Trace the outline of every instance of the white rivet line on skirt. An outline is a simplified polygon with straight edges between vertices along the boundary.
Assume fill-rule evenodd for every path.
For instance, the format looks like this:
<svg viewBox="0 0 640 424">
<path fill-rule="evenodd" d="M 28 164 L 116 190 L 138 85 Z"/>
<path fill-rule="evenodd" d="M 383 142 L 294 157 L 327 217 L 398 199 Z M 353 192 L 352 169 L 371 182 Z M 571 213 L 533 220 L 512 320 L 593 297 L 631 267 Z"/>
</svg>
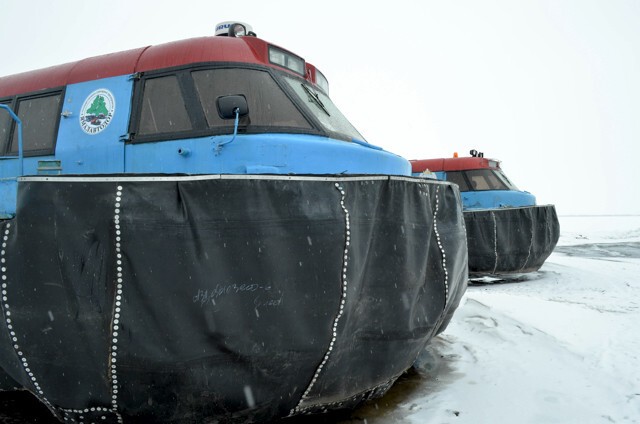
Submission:
<svg viewBox="0 0 640 424">
<path fill-rule="evenodd" d="M 122 194 L 123 187 L 118 185 L 115 199 L 114 212 L 115 247 L 116 267 L 116 287 L 113 312 L 111 340 L 110 348 L 108 358 L 108 363 L 111 388 L 111 398 L 112 412 L 117 416 L 119 424 L 123 422 L 122 416 L 118 412 L 118 400 L 119 384 L 117 371 L 118 339 L 120 329 L 120 325 L 123 289 L 123 275 L 122 244 L 120 218 Z"/>
<path fill-rule="evenodd" d="M 123 419 L 117 410 L 118 390 L 118 384 L 116 368 L 117 358 L 117 344 L 120 325 L 120 320 L 123 276 L 121 240 L 120 211 L 123 187 L 119 185 L 116 192 L 114 208 L 114 222 L 115 244 L 116 266 L 116 288 L 113 313 L 111 335 L 108 354 L 108 372 L 110 385 L 111 401 L 111 408 L 103 407 L 92 407 L 81 409 L 64 409 L 64 421 L 83 424 L 88 417 L 84 416 L 93 413 L 101 413 L 100 419 L 104 421 L 107 417 L 106 414 L 111 413 L 115 415 L 119 423 L 123 423 Z"/>
<path fill-rule="evenodd" d="M 492 271 L 492 275 L 493 273 L 494 275 L 497 268 L 498 263 L 497 242 L 497 224 L 495 215 L 493 211 L 490 211 L 493 220 L 494 228 L 494 252 L 495 260 L 494 267 Z"/>
<path fill-rule="evenodd" d="M 435 234 L 436 234 L 437 244 L 441 252 L 442 258 L 442 265 L 445 275 L 444 279 L 445 291 L 445 307 L 448 301 L 449 295 L 449 288 L 448 271 L 446 265 L 446 256 L 444 248 L 438 230 L 437 222 L 437 218 L 439 210 L 439 191 L 440 187 L 437 187 L 435 199 L 436 203 L 433 218 L 433 226 Z"/>
<path fill-rule="evenodd" d="M 89 407 L 91 408 L 77 409 L 61 409 L 64 413 L 64 421 L 73 423 L 84 424 L 86 419 L 89 423 L 96 422 L 89 419 L 95 420 L 95 417 L 85 417 L 85 415 L 92 414 L 96 412 L 100 414 L 100 420 L 106 420 L 107 416 L 106 414 L 111 412 L 111 413 L 115 412 L 110 409 L 105 407 Z M 123 422 L 122 421 L 118 414 L 116 413 L 119 422 Z M 76 414 L 76 417 L 71 414 Z"/>
<path fill-rule="evenodd" d="M 531 237 L 527 256 L 521 268 L 520 267 L 520 271 L 524 270 L 530 258 L 531 253 L 533 245 L 534 237 L 535 227 L 533 224 L 531 227 Z"/>
<path fill-rule="evenodd" d="M 346 303 L 347 289 L 348 286 L 347 277 L 348 255 L 351 236 L 350 225 L 350 217 L 349 212 L 345 205 L 345 192 L 343 188 L 339 183 L 335 183 L 335 188 L 340 192 L 341 196 L 340 204 L 344 214 L 346 231 L 345 245 L 343 253 L 341 288 L 341 296 L 339 310 L 333 321 L 332 336 L 330 343 L 321 363 L 317 368 L 309 385 L 303 394 L 297 406 L 290 411 L 290 415 L 304 411 L 305 408 L 300 405 L 307 399 L 309 394 L 317 381 L 323 368 L 327 363 L 337 339 L 338 323 L 344 312 L 344 308 Z"/>
<path fill-rule="evenodd" d="M 11 308 L 9 303 L 8 284 L 6 253 L 7 249 L 7 242 L 9 238 L 11 223 L 7 223 L 2 238 L 2 247 L 0 251 L 0 274 L 2 301 L 2 309 L 5 321 L 13 347 L 24 370 L 32 384 L 37 398 L 47 406 L 56 415 L 55 409 L 45 396 L 43 391 L 37 379 L 30 366 L 25 354 L 20 346 L 18 337 L 14 327 L 14 323 L 12 320 Z"/>
</svg>

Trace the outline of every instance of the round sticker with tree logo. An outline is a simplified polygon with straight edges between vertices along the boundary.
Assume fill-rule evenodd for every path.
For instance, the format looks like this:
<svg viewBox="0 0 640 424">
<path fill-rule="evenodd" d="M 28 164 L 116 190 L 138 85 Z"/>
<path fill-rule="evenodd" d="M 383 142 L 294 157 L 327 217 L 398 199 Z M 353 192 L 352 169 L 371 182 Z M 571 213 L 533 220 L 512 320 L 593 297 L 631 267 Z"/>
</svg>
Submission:
<svg viewBox="0 0 640 424">
<path fill-rule="evenodd" d="M 80 125 L 84 132 L 90 135 L 98 134 L 106 128 L 112 120 L 115 110 L 115 99 L 112 93 L 106 89 L 98 89 L 91 93 L 84 102 L 81 109 L 80 120 Z"/>
</svg>

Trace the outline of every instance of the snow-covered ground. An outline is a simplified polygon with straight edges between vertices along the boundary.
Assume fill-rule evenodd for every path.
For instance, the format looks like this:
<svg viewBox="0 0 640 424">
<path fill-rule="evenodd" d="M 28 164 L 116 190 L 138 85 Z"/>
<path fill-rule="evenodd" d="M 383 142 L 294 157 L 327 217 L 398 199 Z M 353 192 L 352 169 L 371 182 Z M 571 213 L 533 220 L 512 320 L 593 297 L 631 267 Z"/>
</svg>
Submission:
<svg viewBox="0 0 640 424">
<path fill-rule="evenodd" d="M 640 216 L 600 216 L 596 217 L 560 216 L 561 234 L 557 248 L 539 271 L 508 283 L 470 286 L 449 327 L 430 344 L 418 360 L 418 366 L 401 379 L 385 397 L 354 412 L 347 423 L 481 423 L 640 423 Z"/>
</svg>

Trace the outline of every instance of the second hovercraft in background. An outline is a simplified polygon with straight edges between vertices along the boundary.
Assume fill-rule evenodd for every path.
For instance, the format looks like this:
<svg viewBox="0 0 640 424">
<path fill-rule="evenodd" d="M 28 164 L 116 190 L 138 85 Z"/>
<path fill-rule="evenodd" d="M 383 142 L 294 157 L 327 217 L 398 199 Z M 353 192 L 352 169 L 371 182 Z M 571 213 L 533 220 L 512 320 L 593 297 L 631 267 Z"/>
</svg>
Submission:
<svg viewBox="0 0 640 424">
<path fill-rule="evenodd" d="M 560 228 L 554 205 L 536 205 L 535 196 L 525 191 L 520 191 L 504 174 L 498 160 L 485 158 L 482 152 L 471 150 L 470 157 L 460 157 L 429 159 L 411 161 L 413 176 L 435 174 L 436 179 L 454 182 L 459 186 L 462 199 L 467 238 L 469 261 L 469 274 L 473 278 L 525 273 L 537 271 L 552 252 L 558 241 Z"/>
</svg>

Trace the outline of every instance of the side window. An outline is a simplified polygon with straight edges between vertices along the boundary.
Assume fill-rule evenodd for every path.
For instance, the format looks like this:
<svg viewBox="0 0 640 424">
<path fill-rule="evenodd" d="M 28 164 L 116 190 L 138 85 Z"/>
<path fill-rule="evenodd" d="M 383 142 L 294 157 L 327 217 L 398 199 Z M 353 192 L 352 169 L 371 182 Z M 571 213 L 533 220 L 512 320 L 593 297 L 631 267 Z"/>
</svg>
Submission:
<svg viewBox="0 0 640 424">
<path fill-rule="evenodd" d="M 61 104 L 62 95 L 61 91 L 50 95 L 28 98 L 19 98 L 17 103 L 16 112 L 22 122 L 23 130 L 23 149 L 26 155 L 45 155 L 54 153 L 55 143 Z M 10 154 L 18 154 L 18 132 L 16 129 L 13 134 L 9 151 Z"/>
<path fill-rule="evenodd" d="M 178 80 L 175 75 L 148 79 L 144 83 L 141 114 L 138 130 L 138 135 L 147 135 L 185 131 L 191 130 L 192 127 L 184 100 L 180 89 Z"/>
<path fill-rule="evenodd" d="M 495 172 L 494 170 L 494 175 L 504 184 L 505 188 L 505 189 L 514 190 L 518 190 L 518 189 L 506 176 L 502 171 L 498 170 L 496 170 Z"/>
<path fill-rule="evenodd" d="M 488 169 L 479 169 L 477 170 L 471 170 L 466 173 L 468 178 L 473 186 L 473 190 L 481 191 L 482 190 L 506 190 L 508 189 L 494 174 L 492 170 Z"/>
<path fill-rule="evenodd" d="M 303 80 L 292 78 L 288 76 L 284 78 L 291 88 L 297 95 L 300 101 L 307 109 L 320 123 L 328 131 L 342 134 L 344 139 L 349 141 L 353 139 L 365 141 L 365 139 L 340 111 L 326 94 L 317 90 Z"/>
<path fill-rule="evenodd" d="M 229 120 L 224 120 L 218 116 L 216 101 L 219 96 L 241 94 L 245 95 L 248 103 L 250 126 L 290 127 L 310 129 L 311 126 L 276 83 L 268 72 L 248 69 L 235 69 L 223 69 L 196 71 L 192 73 L 200 103 L 204 111 L 209 128 L 233 125 Z"/>
<path fill-rule="evenodd" d="M 13 120 L 7 110 L 0 108 L 0 157 L 6 153 L 8 145 Z M 0 104 L 11 106 L 10 102 L 0 102 Z"/>
<path fill-rule="evenodd" d="M 465 179 L 463 173 L 459 171 L 447 171 L 446 174 L 446 180 L 454 183 L 458 185 L 461 192 L 464 191 L 470 191 Z"/>
</svg>

